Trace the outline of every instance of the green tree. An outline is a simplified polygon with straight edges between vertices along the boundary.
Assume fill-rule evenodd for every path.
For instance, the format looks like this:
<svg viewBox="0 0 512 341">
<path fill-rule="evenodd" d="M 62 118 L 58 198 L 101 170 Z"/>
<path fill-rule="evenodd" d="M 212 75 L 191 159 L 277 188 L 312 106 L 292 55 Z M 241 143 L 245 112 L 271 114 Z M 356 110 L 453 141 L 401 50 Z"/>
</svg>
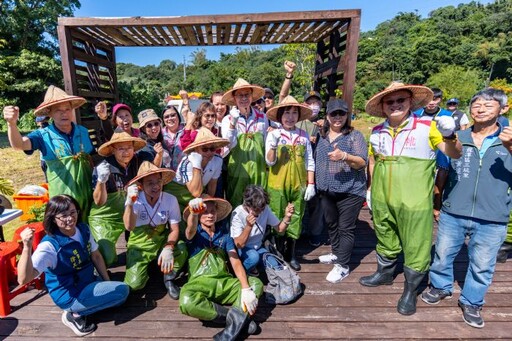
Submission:
<svg viewBox="0 0 512 341">
<path fill-rule="evenodd" d="M 471 98 L 484 84 L 482 73 L 473 69 L 468 69 L 458 66 L 451 65 L 444 67 L 437 73 L 431 76 L 426 83 L 428 86 L 440 88 L 443 92 L 446 99 L 456 97 L 460 99 L 462 103 L 468 103 Z"/>
</svg>

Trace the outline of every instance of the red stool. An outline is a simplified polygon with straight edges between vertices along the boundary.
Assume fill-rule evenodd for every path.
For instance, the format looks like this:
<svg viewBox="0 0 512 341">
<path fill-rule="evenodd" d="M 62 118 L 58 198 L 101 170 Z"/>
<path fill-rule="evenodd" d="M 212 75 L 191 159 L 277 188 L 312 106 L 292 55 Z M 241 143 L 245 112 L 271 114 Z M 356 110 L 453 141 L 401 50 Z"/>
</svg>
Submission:
<svg viewBox="0 0 512 341">
<path fill-rule="evenodd" d="M 20 243 L 22 242 L 21 239 L 20 235 L 23 230 L 27 228 L 31 228 L 35 230 L 34 232 L 33 243 L 33 250 L 35 250 L 41 241 L 42 239 L 46 234 L 45 230 L 42 222 L 37 222 L 25 225 L 24 225 L 18 228 L 14 233 L 12 241 Z"/>
</svg>

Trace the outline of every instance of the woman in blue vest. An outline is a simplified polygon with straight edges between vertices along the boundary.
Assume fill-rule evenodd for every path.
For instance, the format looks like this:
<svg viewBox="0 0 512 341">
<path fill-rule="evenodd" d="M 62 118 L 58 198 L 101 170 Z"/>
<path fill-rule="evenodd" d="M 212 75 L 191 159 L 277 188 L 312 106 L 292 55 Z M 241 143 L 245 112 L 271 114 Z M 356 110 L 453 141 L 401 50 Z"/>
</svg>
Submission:
<svg viewBox="0 0 512 341">
<path fill-rule="evenodd" d="M 71 329 L 78 336 L 84 336 L 96 330 L 96 325 L 87 321 L 86 317 L 98 311 L 124 303 L 129 293 L 129 286 L 122 282 L 110 281 L 104 261 L 98 249 L 98 245 L 93 238 L 87 225 L 79 221 L 80 209 L 76 200 L 67 195 L 58 195 L 51 198 L 46 208 L 43 224 L 47 234 L 32 255 L 33 228 L 26 228 L 21 234 L 23 245 L 23 251 L 18 264 L 18 282 L 22 285 L 29 282 L 43 272 L 45 273 L 45 283 L 49 293 L 56 305 L 64 311 L 62 315 L 62 322 Z M 94 273 L 95 268 L 101 278 L 97 278 Z"/>
</svg>

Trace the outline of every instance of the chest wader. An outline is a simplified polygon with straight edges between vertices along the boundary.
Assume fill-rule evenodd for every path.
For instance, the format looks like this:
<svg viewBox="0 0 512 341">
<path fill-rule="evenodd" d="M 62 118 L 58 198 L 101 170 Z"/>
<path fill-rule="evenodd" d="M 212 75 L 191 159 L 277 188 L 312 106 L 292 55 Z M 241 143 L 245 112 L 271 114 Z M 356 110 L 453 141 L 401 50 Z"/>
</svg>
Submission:
<svg viewBox="0 0 512 341">
<path fill-rule="evenodd" d="M 175 196 L 178 202 L 180 213 L 182 213 L 187 206 L 190 200 L 194 199 L 194 196 L 190 192 L 186 186 L 178 183 L 174 181 L 172 181 L 163 186 L 163 191 L 172 195 Z M 182 219 L 179 224 L 180 240 L 185 240 L 186 221 Z"/>
<path fill-rule="evenodd" d="M 180 310 L 183 314 L 203 320 L 213 321 L 218 314 L 215 308 L 215 304 L 226 305 L 231 305 L 242 310 L 240 306 L 241 300 L 241 286 L 240 281 L 229 273 L 226 263 L 226 255 L 223 249 L 214 248 L 209 248 L 203 250 L 188 260 L 189 264 L 189 280 L 182 288 L 180 296 Z M 256 296 L 260 297 L 263 291 L 263 283 L 257 278 L 249 276 L 248 281 Z"/>
<path fill-rule="evenodd" d="M 115 192 L 107 194 L 107 199 L 105 204 L 99 206 L 93 202 L 90 210 L 89 221 L 90 230 L 98 244 L 100 252 L 103 256 L 107 267 L 111 265 L 117 261 L 116 244 L 119 237 L 125 230 L 123 220 L 124 206 L 126 195 L 124 191 L 120 190 Z"/>
<path fill-rule="evenodd" d="M 501 263 L 505 263 L 507 261 L 509 253 L 512 251 L 512 210 L 510 213 L 509 221 L 507 229 L 507 233 L 505 241 L 500 248 L 498 252 L 497 258 L 497 262 Z"/>
<path fill-rule="evenodd" d="M 83 222 L 87 221 L 90 205 L 92 198 L 92 190 L 91 186 L 92 180 L 92 170 L 91 159 L 89 155 L 85 153 L 79 153 L 74 155 L 46 161 L 48 167 L 47 174 L 50 198 L 56 195 L 66 194 L 76 199 L 80 206 L 81 218 Z"/>
<path fill-rule="evenodd" d="M 139 290 L 145 287 L 148 279 L 148 267 L 149 263 L 157 258 L 160 252 L 166 244 L 169 231 L 164 224 L 153 227 L 149 225 L 144 225 L 136 227 L 131 231 L 127 247 L 126 260 L 126 270 L 124 282 L 129 285 L 132 290 Z M 188 254 L 185 244 L 179 241 L 174 248 L 174 271 L 177 273 L 183 266 L 187 258 Z"/>
<path fill-rule="evenodd" d="M 227 182 L 226 199 L 235 207 L 239 205 L 243 202 L 243 193 L 248 184 L 259 185 L 266 189 L 267 181 L 267 174 L 264 153 L 265 148 L 262 133 L 256 133 L 251 133 L 239 134 L 237 138 L 238 142 L 237 146 L 230 152 L 227 169 L 228 173 L 227 178 Z"/>
</svg>

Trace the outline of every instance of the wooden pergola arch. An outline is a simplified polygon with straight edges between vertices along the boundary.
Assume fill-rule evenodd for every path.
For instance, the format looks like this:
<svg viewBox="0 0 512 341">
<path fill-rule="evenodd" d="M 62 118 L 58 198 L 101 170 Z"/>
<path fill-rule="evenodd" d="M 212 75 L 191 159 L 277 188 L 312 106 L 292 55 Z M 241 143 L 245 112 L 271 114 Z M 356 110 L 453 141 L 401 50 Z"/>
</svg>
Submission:
<svg viewBox="0 0 512 341">
<path fill-rule="evenodd" d="M 303 12 L 282 12 L 228 15 L 180 16 L 172 17 L 86 18 L 72 17 L 58 18 L 58 33 L 65 88 L 66 92 L 86 98 L 90 105 L 99 100 L 109 100 L 115 102 L 119 100 L 116 72 L 115 47 L 135 47 L 158 46 L 166 47 L 181 46 L 254 45 L 272 44 L 317 43 L 316 64 L 314 78 L 314 89 L 318 91 L 324 89 L 329 97 L 334 96 L 336 88 L 341 89 L 345 100 L 352 106 L 360 24 L 360 10 L 350 10 L 307 11 Z M 98 128 L 99 122 L 88 108 L 77 115 L 78 122 L 92 129 Z"/>
</svg>

